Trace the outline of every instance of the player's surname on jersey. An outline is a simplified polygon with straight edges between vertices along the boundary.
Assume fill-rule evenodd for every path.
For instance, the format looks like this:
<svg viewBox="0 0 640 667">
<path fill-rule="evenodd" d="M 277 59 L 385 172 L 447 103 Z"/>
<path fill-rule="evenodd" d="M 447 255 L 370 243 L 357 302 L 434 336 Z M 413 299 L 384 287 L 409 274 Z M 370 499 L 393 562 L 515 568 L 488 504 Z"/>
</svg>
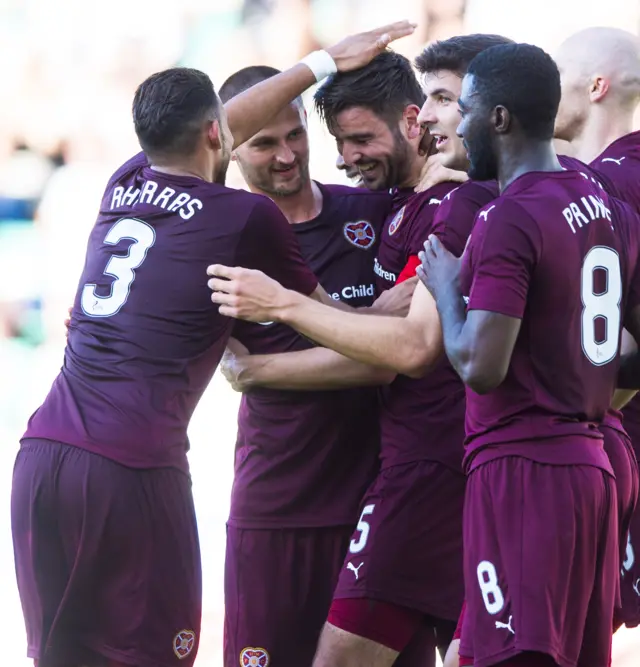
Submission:
<svg viewBox="0 0 640 667">
<path fill-rule="evenodd" d="M 151 179 L 145 181 L 141 188 L 130 186 L 126 188 L 119 186 L 114 187 L 109 206 L 112 210 L 124 207 L 132 207 L 138 203 L 146 203 L 170 212 L 177 212 L 184 220 L 188 220 L 198 211 L 203 210 L 203 204 L 201 200 L 183 191 L 166 186 L 158 192 L 159 184 Z"/>
</svg>

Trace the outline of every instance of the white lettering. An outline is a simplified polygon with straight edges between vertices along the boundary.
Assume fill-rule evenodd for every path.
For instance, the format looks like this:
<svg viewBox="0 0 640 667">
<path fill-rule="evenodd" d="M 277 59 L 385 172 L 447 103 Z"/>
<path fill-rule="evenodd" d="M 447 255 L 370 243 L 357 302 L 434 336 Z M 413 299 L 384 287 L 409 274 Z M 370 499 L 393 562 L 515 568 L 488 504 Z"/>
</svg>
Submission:
<svg viewBox="0 0 640 667">
<path fill-rule="evenodd" d="M 589 221 L 587 218 L 575 202 L 571 202 L 569 206 L 573 214 L 574 220 L 577 224 L 579 228 L 582 228 L 583 224 L 587 225 Z"/>
<path fill-rule="evenodd" d="M 388 281 L 392 282 L 396 282 L 397 278 L 396 274 L 385 270 L 381 265 L 377 257 L 376 257 L 374 261 L 374 272 L 380 277 Z"/>
<path fill-rule="evenodd" d="M 332 299 L 337 300 L 343 299 L 344 300 L 349 300 L 357 298 L 373 297 L 375 294 L 375 288 L 374 284 L 365 284 L 354 286 L 352 285 L 343 287 L 340 292 L 334 292 L 330 295 Z"/>
<path fill-rule="evenodd" d="M 611 222 L 611 212 L 605 204 L 604 200 L 600 197 L 592 195 L 588 195 L 588 197 L 582 197 L 579 204 L 575 202 L 571 202 L 568 207 L 562 211 L 564 217 L 574 234 L 576 233 L 576 228 L 581 229 L 584 225 L 588 225 L 591 221 L 599 219 L 605 219 Z"/>
<path fill-rule="evenodd" d="M 181 208 L 179 211 L 179 215 L 185 220 L 189 219 L 196 213 L 196 209 L 201 211 L 203 208 L 203 203 L 198 199 L 192 199 L 186 206 L 187 212 L 185 214 L 185 208 Z"/>
<path fill-rule="evenodd" d="M 123 194 L 124 194 L 124 188 L 118 185 L 114 190 L 112 196 L 111 205 L 111 209 L 118 208 L 120 207 Z"/>
<path fill-rule="evenodd" d="M 136 202 L 140 194 L 140 190 L 136 188 L 134 191 L 133 186 L 129 186 L 126 191 L 122 198 L 122 204 L 128 207 L 132 207 Z"/>
<path fill-rule="evenodd" d="M 611 214 L 610 210 L 606 207 L 604 202 L 602 198 L 591 195 L 589 195 L 589 199 L 594 207 L 595 209 L 595 216 L 598 218 L 605 218 L 609 221 L 611 221 Z"/>
<path fill-rule="evenodd" d="M 151 203 L 154 195 L 158 187 L 157 183 L 151 180 L 145 182 L 144 186 L 143 186 L 139 202 L 141 203 Z"/>
<path fill-rule="evenodd" d="M 575 228 L 573 224 L 573 215 L 569 207 L 568 207 L 563 210 L 563 214 L 573 233 L 575 234 L 576 232 Z"/>
<path fill-rule="evenodd" d="M 165 187 L 161 193 L 158 196 L 153 203 L 154 206 L 159 206 L 166 209 L 169 199 L 175 194 L 175 190 L 169 187 Z"/>
<path fill-rule="evenodd" d="M 173 202 L 168 208 L 169 211 L 175 211 L 181 207 L 191 199 L 189 194 L 183 192 L 179 194 Z"/>
</svg>

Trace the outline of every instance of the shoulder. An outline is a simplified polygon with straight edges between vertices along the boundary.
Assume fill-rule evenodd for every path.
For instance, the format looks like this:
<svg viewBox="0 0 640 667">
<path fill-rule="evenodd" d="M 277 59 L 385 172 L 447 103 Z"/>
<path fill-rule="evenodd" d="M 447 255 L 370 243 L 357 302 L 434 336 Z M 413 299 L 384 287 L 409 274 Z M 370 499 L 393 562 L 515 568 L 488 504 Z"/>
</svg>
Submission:
<svg viewBox="0 0 640 667">
<path fill-rule="evenodd" d="M 388 190 L 375 191 L 364 188 L 358 188 L 350 186 L 337 184 L 325 184 L 316 181 L 318 186 L 332 197 L 353 198 L 363 200 L 379 201 L 390 200 L 391 196 Z"/>
<path fill-rule="evenodd" d="M 135 171 L 148 166 L 149 164 L 144 152 L 140 152 L 128 160 L 116 170 L 111 177 L 110 183 L 115 183 Z"/>
</svg>

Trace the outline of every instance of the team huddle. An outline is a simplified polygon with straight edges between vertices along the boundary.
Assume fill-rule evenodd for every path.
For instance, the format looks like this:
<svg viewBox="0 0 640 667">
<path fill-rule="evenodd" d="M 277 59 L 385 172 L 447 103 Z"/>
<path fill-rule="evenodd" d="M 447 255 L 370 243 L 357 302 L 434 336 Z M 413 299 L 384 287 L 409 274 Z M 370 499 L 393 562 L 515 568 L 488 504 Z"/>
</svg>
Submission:
<svg viewBox="0 0 640 667">
<path fill-rule="evenodd" d="M 28 636 L 28 654 L 38 667 L 170 667 L 194 664 L 200 638 L 202 591 L 200 551 L 187 457 L 189 420 L 217 367 L 241 393 L 225 565 L 224 667 L 430 667 L 440 654 L 447 667 L 609 667 L 613 632 L 640 622 L 640 512 L 637 508 L 640 440 L 640 204 L 640 133 L 632 132 L 633 115 L 640 101 L 640 41 L 623 31 L 593 27 L 567 39 L 553 59 L 537 47 L 490 34 L 466 35 L 431 43 L 411 62 L 386 47 L 416 27 L 402 22 L 348 38 L 282 72 L 266 66 L 247 67 L 230 76 L 216 93 L 207 75 L 179 67 L 152 75 L 137 88 L 132 115 L 142 152 L 117 169 L 106 186 L 71 314 L 63 366 L 43 404 L 31 417 L 14 468 L 11 508 L 16 571 Z M 318 82 L 313 104 L 334 139 L 352 187 L 318 183 L 309 174 L 309 140 L 302 92 Z M 250 192 L 224 186 L 229 160 L 236 160 Z"/>
</svg>

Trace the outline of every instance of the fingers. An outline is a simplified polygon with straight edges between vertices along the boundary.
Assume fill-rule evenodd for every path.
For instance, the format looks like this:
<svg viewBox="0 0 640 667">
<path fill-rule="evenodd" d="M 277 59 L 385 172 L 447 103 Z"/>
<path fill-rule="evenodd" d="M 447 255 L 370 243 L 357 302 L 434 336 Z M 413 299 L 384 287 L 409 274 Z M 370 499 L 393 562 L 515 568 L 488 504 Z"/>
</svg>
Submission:
<svg viewBox="0 0 640 667">
<path fill-rule="evenodd" d="M 236 293 L 238 289 L 238 285 L 235 281 L 219 278 L 211 278 L 207 283 L 208 286 L 212 291 L 222 293 L 228 294 L 232 294 Z"/>
<path fill-rule="evenodd" d="M 218 277 L 231 279 L 237 277 L 238 273 L 243 270 L 238 267 L 229 267 L 222 265 L 218 264 L 214 264 L 207 267 L 207 274 L 211 276 L 218 276 Z"/>
<path fill-rule="evenodd" d="M 389 41 L 393 41 L 402 37 L 412 34 L 415 30 L 418 24 L 407 20 L 403 20 L 401 21 L 395 22 L 381 27 L 374 30 L 373 33 L 381 36 L 387 34 L 389 37 Z"/>
</svg>

